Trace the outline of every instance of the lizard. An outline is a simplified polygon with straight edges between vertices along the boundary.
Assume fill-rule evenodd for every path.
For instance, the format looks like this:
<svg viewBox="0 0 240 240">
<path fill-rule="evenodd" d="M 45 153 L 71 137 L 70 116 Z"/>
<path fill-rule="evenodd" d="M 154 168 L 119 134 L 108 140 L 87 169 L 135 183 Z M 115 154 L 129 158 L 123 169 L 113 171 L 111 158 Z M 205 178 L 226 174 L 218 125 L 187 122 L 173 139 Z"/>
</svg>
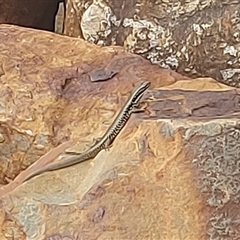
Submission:
<svg viewBox="0 0 240 240">
<path fill-rule="evenodd" d="M 110 148 L 113 142 L 125 125 L 130 117 L 132 113 L 143 111 L 138 108 L 138 104 L 141 98 L 146 90 L 150 85 L 150 81 L 144 81 L 137 85 L 132 91 L 128 99 L 125 104 L 122 108 L 113 122 L 105 133 L 102 138 L 95 139 L 93 145 L 87 150 L 79 154 L 76 154 L 65 160 L 59 162 L 55 162 L 48 165 L 42 168 L 37 170 L 24 179 L 24 183 L 25 182 L 32 178 L 45 172 L 58 170 L 61 169 L 78 164 L 82 162 L 90 159 L 95 157 L 101 150 Z"/>
</svg>

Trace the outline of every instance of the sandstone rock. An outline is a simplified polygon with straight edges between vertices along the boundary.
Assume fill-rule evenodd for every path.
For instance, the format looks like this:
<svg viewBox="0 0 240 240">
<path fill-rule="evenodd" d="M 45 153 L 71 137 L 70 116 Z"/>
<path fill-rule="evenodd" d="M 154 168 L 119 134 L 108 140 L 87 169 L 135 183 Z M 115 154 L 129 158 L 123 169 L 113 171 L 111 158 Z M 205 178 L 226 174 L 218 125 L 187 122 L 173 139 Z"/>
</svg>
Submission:
<svg viewBox="0 0 240 240">
<path fill-rule="evenodd" d="M 128 50 L 164 67 L 168 67 L 190 77 L 204 76 L 212 77 L 229 85 L 239 87 L 240 74 L 239 61 L 240 49 L 239 45 L 240 39 L 239 31 L 240 27 L 240 5 L 238 0 L 228 0 L 222 1 L 218 0 L 184 1 L 177 0 L 173 1 L 164 0 L 160 1 L 147 1 L 143 0 L 137 1 L 122 0 L 96 1 L 82 0 L 84 1 L 68 0 L 67 2 L 65 28 L 65 34 L 70 36 L 79 37 L 102 46 L 111 45 L 119 45 L 123 46 Z"/>
<path fill-rule="evenodd" d="M 99 47 L 80 40 L 39 31 L 1 24 L 0 61 L 1 65 L 0 76 L 0 150 L 1 187 L 0 192 L 0 239 L 55 239 L 212 239 L 237 239 L 239 230 L 239 137 L 240 131 L 238 126 L 240 93 L 238 89 L 223 85 L 212 79 L 197 79 L 191 80 L 170 70 L 163 69 L 138 56 L 129 53 L 119 47 Z M 151 81 L 151 86 L 142 99 L 146 109 L 144 113 L 134 114 L 118 137 L 109 151 L 101 151 L 95 159 L 61 170 L 43 174 L 23 184 L 23 179 L 32 171 L 56 159 L 67 148 L 74 148 L 75 143 L 79 141 L 79 146 L 87 146 L 95 138 L 103 135 L 116 114 L 120 109 L 135 84 L 146 79 Z"/>
<path fill-rule="evenodd" d="M 64 25 L 65 9 L 64 4 L 62 1 L 60 4 L 59 2 L 58 10 L 55 16 L 55 21 L 54 32 L 61 34 L 62 34 L 64 29 Z"/>
<path fill-rule="evenodd" d="M 136 55 L 127 53 L 124 49 L 116 47 L 108 47 L 102 51 L 100 47 L 87 43 L 82 40 L 74 39 L 49 33 L 45 33 L 7 25 L 1 25 L 0 61 L 2 66 L 1 81 L 1 103 L 2 135 L 3 157 L 6 161 L 13 155 L 11 159 L 15 169 L 9 168 L 6 164 L 3 168 L 5 175 L 0 177 L 2 182 L 5 177 L 13 179 L 23 167 L 29 165 L 51 148 L 68 139 L 72 136 L 81 140 L 100 127 L 103 133 L 105 129 L 98 122 L 111 121 L 115 111 L 112 105 L 113 103 L 118 110 L 124 101 L 117 98 L 119 92 L 125 97 L 129 94 L 134 83 L 146 79 L 153 81 L 153 85 L 160 86 L 168 85 L 183 77 L 172 71 L 164 70 Z M 102 79 L 110 72 L 114 72 L 113 81 L 94 84 L 90 82 Z M 91 118 L 91 121 L 85 122 L 85 118 Z M 107 104 L 100 107 L 95 104 Z M 101 114 L 103 119 L 98 119 Z M 79 124 L 82 119 L 83 123 Z M 99 71 L 102 73 L 100 77 Z"/>
</svg>

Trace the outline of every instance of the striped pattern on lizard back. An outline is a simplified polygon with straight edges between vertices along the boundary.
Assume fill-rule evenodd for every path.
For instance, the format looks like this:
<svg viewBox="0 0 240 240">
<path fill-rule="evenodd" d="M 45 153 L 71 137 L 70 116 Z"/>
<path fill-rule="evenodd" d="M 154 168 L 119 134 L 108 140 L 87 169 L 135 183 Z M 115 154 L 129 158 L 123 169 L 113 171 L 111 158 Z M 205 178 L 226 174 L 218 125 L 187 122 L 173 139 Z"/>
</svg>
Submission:
<svg viewBox="0 0 240 240">
<path fill-rule="evenodd" d="M 24 181 L 26 181 L 32 178 L 45 172 L 58 170 L 64 168 L 77 164 L 95 157 L 101 150 L 110 147 L 113 142 L 119 133 L 125 125 L 133 112 L 137 111 L 136 109 L 137 105 L 145 91 L 150 85 L 150 82 L 146 81 L 136 86 L 131 93 L 130 97 L 128 99 L 122 109 L 117 116 L 114 121 L 100 140 L 96 141 L 96 143 L 83 153 L 72 155 L 71 157 L 59 162 L 55 162 L 48 165 L 34 172 L 27 177 Z"/>
</svg>

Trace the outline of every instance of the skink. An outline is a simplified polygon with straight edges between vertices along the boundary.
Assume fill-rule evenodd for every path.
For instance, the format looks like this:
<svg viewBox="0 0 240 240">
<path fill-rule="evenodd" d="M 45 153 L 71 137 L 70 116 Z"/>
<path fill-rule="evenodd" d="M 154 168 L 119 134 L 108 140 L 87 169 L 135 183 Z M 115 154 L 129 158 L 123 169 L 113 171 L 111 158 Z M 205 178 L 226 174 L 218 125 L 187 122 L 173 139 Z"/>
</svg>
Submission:
<svg viewBox="0 0 240 240">
<path fill-rule="evenodd" d="M 142 111 L 138 108 L 138 104 L 146 89 L 150 86 L 150 82 L 146 81 L 136 86 L 131 93 L 131 94 L 122 109 L 117 116 L 114 121 L 109 128 L 102 138 L 95 140 L 95 144 L 87 150 L 79 155 L 75 155 L 63 161 L 52 163 L 46 166 L 41 169 L 37 170 L 28 176 L 24 181 L 24 182 L 32 178 L 45 172 L 57 170 L 71 166 L 77 164 L 95 157 L 102 149 L 106 149 L 110 147 L 117 136 L 126 124 L 132 113 Z"/>
</svg>

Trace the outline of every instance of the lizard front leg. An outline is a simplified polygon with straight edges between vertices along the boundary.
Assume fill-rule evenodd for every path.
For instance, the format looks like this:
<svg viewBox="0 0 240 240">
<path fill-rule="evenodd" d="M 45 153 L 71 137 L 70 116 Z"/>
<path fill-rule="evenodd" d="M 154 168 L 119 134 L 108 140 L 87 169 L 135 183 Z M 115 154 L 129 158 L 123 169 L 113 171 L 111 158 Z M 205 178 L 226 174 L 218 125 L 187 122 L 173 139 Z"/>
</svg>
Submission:
<svg viewBox="0 0 240 240">
<path fill-rule="evenodd" d="M 131 113 L 135 113 L 144 112 L 147 105 L 146 102 L 144 106 L 145 107 L 140 107 L 139 104 L 133 105 L 131 111 L 130 109 Z"/>
</svg>

